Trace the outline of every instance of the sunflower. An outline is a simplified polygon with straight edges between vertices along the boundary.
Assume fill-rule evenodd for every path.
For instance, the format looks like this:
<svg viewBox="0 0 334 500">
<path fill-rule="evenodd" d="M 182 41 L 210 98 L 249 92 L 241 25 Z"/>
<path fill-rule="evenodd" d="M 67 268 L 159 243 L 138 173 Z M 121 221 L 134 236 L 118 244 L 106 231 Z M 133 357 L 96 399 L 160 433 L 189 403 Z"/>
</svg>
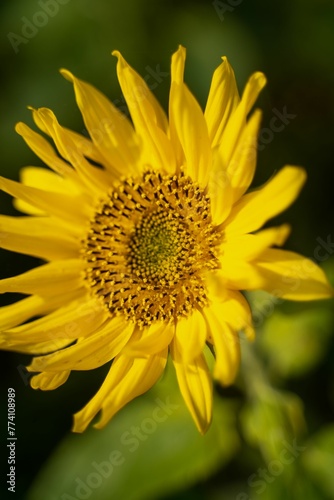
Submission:
<svg viewBox="0 0 334 500">
<path fill-rule="evenodd" d="M 75 97 L 90 138 L 61 127 L 52 111 L 45 108 L 31 109 L 34 121 L 43 136 L 20 122 L 15 128 L 28 145 L 49 168 L 27 167 L 21 171 L 21 184 L 1 177 L 0 187 L 15 198 L 15 206 L 26 215 L 21 217 L 0 216 L 1 247 L 43 259 L 45 263 L 31 271 L 0 281 L 0 292 L 15 292 L 28 296 L 1 309 L 1 346 L 5 349 L 36 355 L 27 369 L 31 373 L 31 387 L 50 391 L 65 383 L 72 370 L 91 370 L 109 362 L 110 369 L 101 387 L 89 403 L 74 416 L 73 431 L 83 432 L 100 411 L 95 427 L 101 428 L 126 404 L 152 387 L 163 374 L 168 357 L 172 359 L 182 396 L 200 432 L 205 433 L 210 423 L 212 410 L 212 379 L 223 385 L 232 384 L 237 372 L 240 354 L 239 332 L 250 339 L 254 337 L 250 307 L 241 291 L 260 289 L 286 299 L 299 300 L 322 299 L 333 295 L 323 271 L 312 261 L 298 254 L 271 247 L 283 245 L 289 233 L 288 225 L 259 230 L 267 221 L 288 207 L 297 196 L 306 178 L 304 169 L 287 165 L 261 188 L 248 192 L 256 165 L 257 138 L 261 117 L 259 109 L 249 114 L 266 80 L 260 71 L 251 76 L 240 99 L 232 69 L 225 57 L 214 73 L 204 114 L 183 80 L 185 49 L 181 46 L 172 57 L 168 118 L 145 82 L 116 50 L 118 79 L 131 116 L 131 122 L 100 92 L 65 69 L 61 74 L 74 85 Z M 208 345 L 214 357 L 214 368 L 209 370 L 204 351 Z M 50 136 L 58 153 L 45 136 Z"/>
</svg>

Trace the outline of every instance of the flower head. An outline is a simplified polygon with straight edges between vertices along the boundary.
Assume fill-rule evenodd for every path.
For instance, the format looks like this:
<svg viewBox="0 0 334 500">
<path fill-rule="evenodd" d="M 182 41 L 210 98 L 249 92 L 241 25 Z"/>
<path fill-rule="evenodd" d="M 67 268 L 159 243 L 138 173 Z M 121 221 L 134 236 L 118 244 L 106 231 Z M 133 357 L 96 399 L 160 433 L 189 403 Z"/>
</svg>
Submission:
<svg viewBox="0 0 334 500">
<path fill-rule="evenodd" d="M 242 330 L 249 339 L 254 337 L 250 307 L 240 290 L 262 289 L 287 299 L 308 300 L 330 297 L 332 291 L 322 270 L 311 261 L 297 254 L 271 247 L 283 245 L 289 233 L 288 225 L 260 230 L 267 221 L 288 207 L 297 196 L 305 180 L 304 169 L 286 166 L 262 188 L 247 193 L 255 171 L 258 133 L 261 116 L 259 111 L 249 114 L 266 80 L 262 73 L 255 73 L 249 80 L 240 99 L 231 66 L 225 57 L 214 73 L 204 114 L 183 80 L 185 50 L 181 47 L 172 57 L 169 119 L 142 78 L 116 53 L 118 78 L 131 115 L 132 123 L 95 88 L 62 69 L 61 74 L 73 84 L 78 106 L 89 134 L 88 138 L 64 128 L 48 108 L 32 109 L 33 118 L 42 135 L 20 122 L 15 128 L 29 146 L 50 169 L 31 167 L 22 170 L 22 184 L 1 178 L 0 187 L 15 198 L 15 204 L 26 216 L 0 218 L 0 230 L 7 235 L 0 243 L 4 248 L 38 257 L 47 261 L 35 269 L 0 282 L 0 292 L 18 292 L 29 296 L 2 309 L 0 342 L 3 348 L 36 355 L 29 367 L 32 387 L 50 391 L 64 383 L 72 370 L 90 370 L 110 362 L 110 370 L 97 394 L 74 418 L 74 431 L 82 432 L 101 409 L 101 416 L 95 426 L 101 428 L 129 401 L 148 390 L 163 374 L 168 356 L 172 358 L 181 392 L 199 430 L 204 433 L 209 426 L 212 408 L 212 378 L 224 385 L 232 383 L 237 373 L 240 353 L 238 335 Z M 203 351 L 207 343 L 215 358 L 213 374 L 208 368 Z M 53 139 L 58 155 L 45 135 Z"/>
</svg>

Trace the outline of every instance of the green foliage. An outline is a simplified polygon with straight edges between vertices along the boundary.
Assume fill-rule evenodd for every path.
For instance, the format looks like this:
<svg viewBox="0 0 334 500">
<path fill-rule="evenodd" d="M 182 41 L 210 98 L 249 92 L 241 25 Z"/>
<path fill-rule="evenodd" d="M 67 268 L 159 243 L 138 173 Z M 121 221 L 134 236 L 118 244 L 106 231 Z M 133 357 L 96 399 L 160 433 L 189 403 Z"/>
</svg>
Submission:
<svg viewBox="0 0 334 500">
<path fill-rule="evenodd" d="M 230 459 L 238 448 L 239 439 L 235 427 L 235 407 L 219 399 L 215 400 L 214 419 L 210 429 L 204 437 L 199 434 L 181 398 L 172 369 L 155 389 L 125 407 L 110 423 L 103 431 L 91 429 L 83 435 L 73 435 L 66 437 L 39 475 L 28 496 L 29 500 L 72 500 L 82 493 L 93 500 L 109 500 L 113 498 L 136 500 L 151 498 L 157 498 L 160 494 L 181 489 L 209 476 L 215 470 Z"/>
<path fill-rule="evenodd" d="M 301 376 L 308 372 L 317 365 L 327 351 L 331 337 L 331 332 L 334 318 L 333 313 L 330 309 L 325 309 L 314 308 L 307 310 L 286 314 L 278 311 L 265 322 L 263 329 L 261 340 L 261 347 L 268 359 L 270 370 L 277 375 L 284 378 L 288 377 Z"/>
<path fill-rule="evenodd" d="M 307 473 L 308 473 L 321 490 L 332 498 L 334 497 L 334 428 L 334 424 L 332 424 L 327 426 L 310 438 L 306 451 L 303 457 L 303 463 Z"/>
</svg>

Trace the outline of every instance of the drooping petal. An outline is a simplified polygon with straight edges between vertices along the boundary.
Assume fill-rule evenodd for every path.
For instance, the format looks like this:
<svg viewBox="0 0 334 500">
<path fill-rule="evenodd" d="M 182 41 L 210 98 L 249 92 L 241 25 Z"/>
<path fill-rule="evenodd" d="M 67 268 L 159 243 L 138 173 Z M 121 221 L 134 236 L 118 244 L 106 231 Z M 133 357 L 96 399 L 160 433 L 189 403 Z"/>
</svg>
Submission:
<svg viewBox="0 0 334 500">
<path fill-rule="evenodd" d="M 73 343 L 73 339 L 58 339 L 57 341 L 53 340 L 44 341 L 40 342 L 31 341 L 27 337 L 26 341 L 20 342 L 16 344 L 8 344 L 7 340 L 2 341 L 2 337 L 7 339 L 7 334 L 0 334 L 0 344 L 3 349 L 10 351 L 18 352 L 31 355 L 42 355 L 47 354 L 54 351 L 55 347 L 60 350 L 64 348 Z"/>
<path fill-rule="evenodd" d="M 229 290 L 227 295 L 224 301 L 221 305 L 221 313 L 227 324 L 231 327 L 232 331 L 238 332 L 243 331 L 245 334 L 248 340 L 254 340 L 255 336 L 255 331 L 253 326 L 251 309 L 245 297 L 238 291 Z"/>
<path fill-rule="evenodd" d="M 48 260 L 71 258 L 79 257 L 79 241 L 65 232 L 63 227 L 57 223 L 55 219 L 44 217 L 20 217 L 0 216 L 0 247 L 11 251 L 18 252 Z"/>
<path fill-rule="evenodd" d="M 125 116 L 100 92 L 91 85 L 77 78 L 67 70 L 63 69 L 61 73 L 66 79 L 73 83 L 78 106 L 82 114 L 85 124 L 95 146 L 101 153 L 104 159 L 103 164 L 113 172 L 118 175 L 126 173 L 132 175 L 137 173 L 138 163 L 138 145 L 133 128 Z"/>
<path fill-rule="evenodd" d="M 240 100 L 235 78 L 234 72 L 226 57 L 222 57 L 222 62 L 218 68 L 214 72 L 205 111 L 205 118 L 207 123 L 211 147 L 213 148 L 220 144 L 222 135 L 227 123 L 239 102 Z"/>
<path fill-rule="evenodd" d="M 174 344 L 177 352 L 182 352 L 183 363 L 193 362 L 192 361 L 198 358 L 205 345 L 207 329 L 205 322 L 202 315 L 198 310 L 194 310 L 190 316 L 186 318 L 178 320 L 176 326 Z"/>
<path fill-rule="evenodd" d="M 155 384 L 162 374 L 166 364 L 167 358 L 167 349 L 164 349 L 162 352 L 147 358 L 133 358 L 122 355 L 117 356 L 114 361 L 107 376 L 100 389 L 88 404 L 80 411 L 74 415 L 74 419 L 73 432 L 83 432 L 98 412 L 102 409 L 102 414 L 100 420 L 93 426 L 100 429 L 105 426 L 115 413 L 116 413 L 130 401 L 148 390 Z"/>
<path fill-rule="evenodd" d="M 246 299 L 239 291 L 226 289 L 224 281 L 224 274 L 222 270 L 218 270 L 207 273 L 206 284 L 208 291 L 209 302 L 214 304 L 214 308 L 219 311 L 219 317 L 229 325 L 233 331 L 239 332 L 243 331 L 248 339 L 249 340 L 254 340 L 255 334 L 252 322 L 252 313 L 249 305 Z M 206 308 L 203 313 L 206 314 Z"/>
<path fill-rule="evenodd" d="M 206 187 L 208 182 L 211 165 L 211 147 L 209 139 L 207 126 L 200 106 L 194 97 L 184 83 L 175 84 L 171 102 L 170 103 L 171 119 L 174 124 L 176 133 L 183 150 L 185 161 L 185 168 L 186 172 L 193 180 L 198 182 L 202 187 Z"/>
<path fill-rule="evenodd" d="M 146 357 L 160 352 L 169 345 L 174 335 L 174 326 L 169 323 L 157 322 L 146 328 L 145 328 L 140 338 L 131 338 L 125 347 L 123 353 L 128 356 Z"/>
<path fill-rule="evenodd" d="M 290 300 L 305 301 L 329 298 L 334 296 L 334 291 L 328 281 L 324 272 L 317 264 L 303 256 L 293 252 L 276 249 L 268 249 L 262 253 L 258 260 L 254 262 L 254 267 L 262 278 L 263 282 L 261 289 L 280 297 Z"/>
<path fill-rule="evenodd" d="M 69 291 L 60 295 L 56 293 L 54 296 L 49 296 L 45 297 L 34 295 L 25 298 L 17 302 L 1 308 L 0 323 L 0 331 L 7 330 L 17 326 L 34 317 L 46 314 L 78 298 L 83 293 L 76 291 Z M 5 349 L 5 344 L 0 346 Z"/>
<path fill-rule="evenodd" d="M 52 390 L 57 388 L 66 382 L 70 374 L 70 370 L 57 373 L 41 373 L 33 376 L 30 380 L 31 387 L 35 389 L 46 390 Z"/>
<path fill-rule="evenodd" d="M 117 67 L 117 72 L 120 85 L 128 106 L 137 134 L 141 137 L 142 141 L 143 154 L 142 159 L 143 163 L 147 163 L 153 167 L 164 171 L 175 172 L 175 156 L 169 139 L 167 135 L 168 127 L 168 123 L 166 115 L 160 105 L 144 80 L 127 63 L 117 50 L 112 53 L 118 58 Z"/>
<path fill-rule="evenodd" d="M 252 232 L 262 227 L 264 223 L 287 208 L 297 197 L 306 179 L 306 174 L 303 168 L 290 166 L 286 166 L 277 174 L 263 187 L 256 191 L 244 195 L 238 203 L 233 208 L 228 218 L 224 223 L 226 236 L 228 237 L 232 235 Z"/>
<path fill-rule="evenodd" d="M 87 370 L 94 369 L 104 364 L 117 356 L 128 340 L 133 332 L 134 328 L 133 324 L 129 323 L 125 326 L 123 317 L 116 317 L 111 319 L 89 337 L 85 331 L 85 338 L 81 339 L 75 344 L 60 351 L 44 356 L 34 358 L 30 366 L 27 367 L 28 371 L 60 371 L 69 369 L 72 370 Z"/>
<path fill-rule="evenodd" d="M 179 386 L 181 393 L 198 429 L 201 434 L 205 434 L 211 422 L 212 412 L 212 383 L 210 374 L 203 354 L 200 354 L 197 358 L 190 362 L 185 362 L 183 358 L 183 354 L 174 341 L 171 344 L 171 354 L 176 373 Z"/>
<path fill-rule="evenodd" d="M 17 325 L 26 321 L 32 317 L 41 313 L 45 304 L 45 300 L 41 297 L 37 296 L 31 296 L 18 301 L 13 304 L 8 305 L 1 308 L 0 331 L 12 328 Z"/>
<path fill-rule="evenodd" d="M 26 342 L 28 338 L 30 342 L 40 342 L 54 340 L 54 351 L 58 349 L 57 343 L 59 339 L 67 339 L 75 340 L 78 338 L 84 338 L 95 332 L 108 319 L 108 314 L 94 298 L 86 297 L 81 297 L 80 300 L 76 300 L 43 317 L 30 322 L 24 325 L 5 331 L 6 340 L 9 345 Z"/>
<path fill-rule="evenodd" d="M 209 307 L 208 307 L 203 310 L 203 314 L 206 319 L 210 336 L 214 345 L 216 357 L 213 376 L 217 380 L 223 385 L 228 385 L 232 383 L 237 373 L 239 367 L 240 355 L 240 349 L 239 336 L 226 321 L 221 307 L 223 303 L 217 300 L 212 300 Z M 228 306 L 224 309 L 228 311 Z"/>
<path fill-rule="evenodd" d="M 68 259 L 61 261 L 57 261 L 45 264 L 17 276 L 0 280 L 0 293 L 4 293 L 9 292 L 13 293 L 36 294 L 53 294 L 57 292 L 62 293 L 79 288 L 83 286 L 82 277 L 82 272 L 85 267 L 84 261 L 77 259 Z"/>
</svg>

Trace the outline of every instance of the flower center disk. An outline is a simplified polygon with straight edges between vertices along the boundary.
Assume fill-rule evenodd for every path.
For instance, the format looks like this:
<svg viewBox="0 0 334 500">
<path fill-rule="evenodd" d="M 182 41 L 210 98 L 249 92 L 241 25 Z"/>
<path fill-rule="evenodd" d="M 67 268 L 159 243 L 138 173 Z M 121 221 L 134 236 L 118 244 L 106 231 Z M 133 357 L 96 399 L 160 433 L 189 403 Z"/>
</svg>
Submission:
<svg viewBox="0 0 334 500">
<path fill-rule="evenodd" d="M 218 266 L 216 250 L 222 235 L 212 223 L 210 212 L 210 201 L 203 190 L 189 178 L 182 175 L 168 176 L 153 172 L 146 172 L 141 179 L 128 178 L 111 191 L 107 200 L 102 202 L 91 222 L 87 238 L 83 243 L 83 255 L 87 263 L 86 281 L 91 291 L 100 298 L 111 315 L 122 314 L 140 327 L 146 326 L 157 320 L 174 321 L 180 317 L 189 315 L 194 308 L 203 308 L 207 303 L 203 273 Z"/>
<path fill-rule="evenodd" d="M 175 285 L 187 264 L 187 258 L 189 258 L 189 248 L 192 238 L 184 223 L 178 218 L 169 213 L 164 209 L 160 209 L 143 217 L 139 224 L 135 228 L 134 233 L 130 238 L 128 262 L 135 275 L 143 279 L 157 283 L 162 280 Z"/>
</svg>

